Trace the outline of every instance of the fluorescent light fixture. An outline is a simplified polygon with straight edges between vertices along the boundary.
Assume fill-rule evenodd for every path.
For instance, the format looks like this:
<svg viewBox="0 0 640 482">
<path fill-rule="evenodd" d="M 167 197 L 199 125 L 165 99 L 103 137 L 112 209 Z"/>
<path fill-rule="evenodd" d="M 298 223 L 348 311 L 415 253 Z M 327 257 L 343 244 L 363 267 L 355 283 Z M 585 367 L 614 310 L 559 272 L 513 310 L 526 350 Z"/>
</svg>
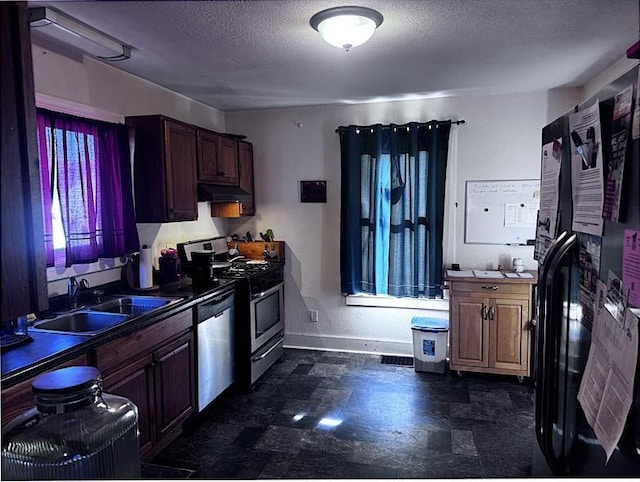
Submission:
<svg viewBox="0 0 640 482">
<path fill-rule="evenodd" d="M 30 26 L 42 34 L 78 48 L 103 60 L 112 61 L 124 60 L 130 58 L 131 54 L 130 47 L 83 23 L 58 11 L 48 7 L 29 8 Z"/>
<path fill-rule="evenodd" d="M 366 7 L 350 6 L 336 7 L 321 11 L 312 16 L 310 20 L 310 25 L 319 32 L 325 41 L 330 44 L 348 51 L 353 47 L 360 45 L 367 41 L 373 34 L 376 29 L 383 21 L 383 16 L 375 10 Z"/>
</svg>

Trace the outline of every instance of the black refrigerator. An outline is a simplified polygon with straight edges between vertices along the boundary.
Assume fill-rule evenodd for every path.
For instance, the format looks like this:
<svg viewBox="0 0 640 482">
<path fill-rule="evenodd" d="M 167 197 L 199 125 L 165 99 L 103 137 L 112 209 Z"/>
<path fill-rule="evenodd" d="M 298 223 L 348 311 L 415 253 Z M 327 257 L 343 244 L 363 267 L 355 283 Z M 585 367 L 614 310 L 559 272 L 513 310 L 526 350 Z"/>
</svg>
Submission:
<svg viewBox="0 0 640 482">
<path fill-rule="evenodd" d="M 575 207 L 572 194 L 572 155 L 579 150 L 580 142 L 570 130 L 570 112 L 545 127 L 542 132 L 542 145 L 561 149 L 556 229 L 551 244 L 546 244 L 539 270 L 534 336 L 535 432 L 532 460 L 532 477 L 561 476 L 602 477 L 640 476 L 640 386 L 637 366 L 633 392 L 634 396 L 622 436 L 609 460 L 588 423 L 578 399 L 578 392 L 591 345 L 592 318 L 580 298 L 580 284 L 585 279 L 581 267 L 580 234 L 571 230 Z M 627 139 L 619 216 L 617 221 L 605 220 L 600 241 L 599 277 L 605 282 L 609 269 L 621 277 L 625 230 L 640 230 L 640 141 L 632 138 L 630 128 Z M 614 97 L 629 85 L 633 86 L 633 107 L 638 95 L 638 70 L 637 66 L 577 108 L 573 113 L 597 103 L 599 107 L 603 166 L 610 166 L 612 155 L 612 136 L 620 142 L 615 135 L 619 128 L 614 122 Z M 547 219 L 539 219 L 539 224 L 544 223 Z M 608 176 L 604 168 L 601 176 Z"/>
</svg>

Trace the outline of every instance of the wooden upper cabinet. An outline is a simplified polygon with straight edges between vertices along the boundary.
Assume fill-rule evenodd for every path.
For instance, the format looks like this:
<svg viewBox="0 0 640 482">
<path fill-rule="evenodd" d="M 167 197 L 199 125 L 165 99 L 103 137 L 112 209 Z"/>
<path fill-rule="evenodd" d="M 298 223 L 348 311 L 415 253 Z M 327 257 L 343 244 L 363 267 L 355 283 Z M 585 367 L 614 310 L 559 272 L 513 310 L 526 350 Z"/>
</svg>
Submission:
<svg viewBox="0 0 640 482">
<path fill-rule="evenodd" d="M 0 144 L 2 169 L 1 182 L 2 307 L 2 320 L 7 321 L 28 313 L 42 311 L 48 308 L 48 301 L 39 164 L 34 87 L 30 35 L 26 3 L 0 2 L 0 62 L 1 130 Z"/>
<path fill-rule="evenodd" d="M 251 195 L 251 199 L 252 200 L 240 203 L 240 216 L 251 216 L 255 214 L 254 178 L 253 165 L 253 146 L 251 143 L 244 141 L 238 141 L 238 153 L 240 176 L 239 187 Z"/>
<path fill-rule="evenodd" d="M 240 202 L 233 202 L 211 203 L 211 213 L 212 217 L 232 217 L 253 216 L 255 212 L 254 182 L 253 159 L 253 146 L 250 142 L 242 141 L 238 141 L 239 187 L 251 195 L 251 200 Z"/>
<path fill-rule="evenodd" d="M 238 161 L 237 142 L 235 139 L 221 135 L 219 138 L 218 149 L 218 163 L 219 175 L 221 178 L 218 182 L 222 184 L 238 185 Z"/>
<path fill-rule="evenodd" d="M 238 186 L 238 163 L 237 142 L 235 139 L 210 131 L 198 128 L 197 131 L 198 171 L 198 181 L 206 183 Z"/>
<path fill-rule="evenodd" d="M 158 115 L 126 117 L 126 124 L 135 128 L 134 184 L 136 215 L 137 222 L 161 223 L 166 222 L 191 221 L 197 219 L 196 150 L 196 127 Z"/>
<path fill-rule="evenodd" d="M 218 176 L 217 154 L 218 148 L 218 134 L 213 132 L 202 129 L 197 129 L 197 169 L 199 182 L 215 182 Z"/>
</svg>

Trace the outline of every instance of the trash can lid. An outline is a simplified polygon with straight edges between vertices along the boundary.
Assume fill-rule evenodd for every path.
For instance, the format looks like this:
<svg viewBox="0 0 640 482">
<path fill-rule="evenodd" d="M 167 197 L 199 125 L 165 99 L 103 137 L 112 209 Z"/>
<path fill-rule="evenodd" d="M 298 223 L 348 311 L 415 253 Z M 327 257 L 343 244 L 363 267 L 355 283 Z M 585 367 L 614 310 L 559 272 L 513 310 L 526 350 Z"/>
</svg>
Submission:
<svg viewBox="0 0 640 482">
<path fill-rule="evenodd" d="M 426 331 L 444 331 L 449 329 L 449 320 L 445 319 L 425 317 L 414 317 L 411 322 L 411 328 L 415 330 Z"/>
</svg>

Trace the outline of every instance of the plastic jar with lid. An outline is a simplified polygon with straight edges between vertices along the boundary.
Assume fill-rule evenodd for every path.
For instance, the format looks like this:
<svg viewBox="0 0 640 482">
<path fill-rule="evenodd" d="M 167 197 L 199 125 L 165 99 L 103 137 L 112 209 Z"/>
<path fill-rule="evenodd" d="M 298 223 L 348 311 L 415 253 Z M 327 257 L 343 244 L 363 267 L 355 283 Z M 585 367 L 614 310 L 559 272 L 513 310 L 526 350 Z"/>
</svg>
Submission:
<svg viewBox="0 0 640 482">
<path fill-rule="evenodd" d="M 35 379 L 32 384 L 36 406 L 10 422 L 2 433 L 2 479 L 22 480 L 55 479 L 124 479 L 141 478 L 138 433 L 138 412 L 136 406 L 126 398 L 103 392 L 100 371 L 93 367 L 81 366 L 64 368 L 43 374 Z"/>
</svg>

